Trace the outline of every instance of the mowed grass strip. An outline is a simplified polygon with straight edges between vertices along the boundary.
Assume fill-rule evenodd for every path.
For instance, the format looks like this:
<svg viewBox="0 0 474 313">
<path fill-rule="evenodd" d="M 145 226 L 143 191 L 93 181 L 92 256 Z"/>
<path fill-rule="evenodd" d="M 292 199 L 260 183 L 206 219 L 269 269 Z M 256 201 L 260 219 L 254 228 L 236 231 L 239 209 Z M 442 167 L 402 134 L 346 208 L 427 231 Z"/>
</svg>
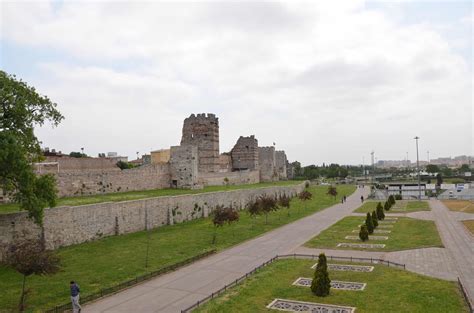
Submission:
<svg viewBox="0 0 474 313">
<path fill-rule="evenodd" d="M 116 202 L 132 200 L 136 200 L 164 196 L 173 196 L 189 194 L 194 194 L 210 192 L 227 191 L 242 189 L 251 189 L 268 187 L 292 185 L 302 183 L 302 181 L 296 181 L 283 181 L 264 183 L 240 185 L 216 186 L 207 186 L 202 189 L 161 189 L 123 192 L 75 197 L 67 197 L 58 199 L 57 206 L 75 206 L 107 202 Z M 0 214 L 7 213 L 17 212 L 20 210 L 18 204 L 10 203 L 8 204 L 0 204 Z"/>
<path fill-rule="evenodd" d="M 406 213 L 420 211 L 430 211 L 429 203 L 426 201 L 416 201 L 398 200 L 394 206 L 388 211 L 385 211 L 385 213 Z M 379 202 L 383 205 L 385 201 L 371 201 L 366 201 L 358 208 L 353 212 L 360 213 L 364 213 L 371 212 L 375 210 L 378 203 Z"/>
<path fill-rule="evenodd" d="M 291 286 L 293 282 L 299 277 L 313 278 L 314 271 L 309 268 L 317 261 L 303 260 L 279 260 L 256 273 L 242 283 L 231 289 L 219 297 L 205 304 L 193 312 L 208 313 L 276 312 L 265 307 L 275 298 L 356 307 L 356 312 L 361 313 L 410 312 L 412 313 L 437 312 L 468 312 L 468 311 L 456 283 L 428 277 L 402 270 L 381 265 L 374 265 L 374 271 L 368 273 L 333 271 L 329 271 L 330 280 L 337 280 L 368 283 L 364 291 L 348 291 L 331 289 L 329 297 L 318 297 L 311 293 L 310 287 Z"/>
<path fill-rule="evenodd" d="M 473 201 L 463 200 L 443 200 L 442 202 L 449 210 L 467 213 L 474 213 L 474 203 Z"/>
<path fill-rule="evenodd" d="M 217 230 L 217 241 L 215 245 L 211 244 L 214 231 L 214 227 L 210 218 L 195 220 L 179 224 L 157 228 L 150 232 L 149 267 L 145 270 L 145 259 L 147 243 L 147 233 L 143 232 L 105 238 L 101 240 L 63 248 L 58 250 L 63 266 L 62 271 L 55 275 L 42 277 L 32 276 L 27 279 L 27 287 L 32 289 L 27 301 L 30 306 L 28 311 L 41 310 L 69 301 L 69 281 L 74 280 L 78 282 L 83 296 L 92 293 L 138 276 L 178 262 L 213 248 L 221 250 L 255 237 L 273 229 L 301 218 L 340 202 L 340 196 L 334 197 L 326 195 L 327 186 L 309 187 L 314 199 L 304 202 L 296 198 L 291 201 L 290 216 L 285 208 L 269 215 L 268 224 L 265 224 L 265 217 L 252 218 L 245 212 L 241 210 L 239 222 L 233 225 L 225 225 Z M 22 280 L 22 276 L 11 269 L 0 266 L 0 310 L 14 310 L 19 300 Z M 347 185 L 337 186 L 340 195 L 349 195 L 355 191 L 355 186 Z"/>
<path fill-rule="evenodd" d="M 474 220 L 464 220 L 466 221 L 462 221 L 462 222 L 467 229 L 474 237 Z"/>
<path fill-rule="evenodd" d="M 419 220 L 405 217 L 399 217 L 397 221 L 387 225 L 393 225 L 390 234 L 379 234 L 390 237 L 388 240 L 369 240 L 364 243 L 371 244 L 386 244 L 385 248 L 375 249 L 345 248 L 341 247 L 337 247 L 337 243 L 362 243 L 360 240 L 349 240 L 344 237 L 348 235 L 354 235 L 353 230 L 359 229 L 358 225 L 363 224 L 365 217 L 357 216 L 350 216 L 339 221 L 335 224 L 322 232 L 317 236 L 305 243 L 305 246 L 312 248 L 342 249 L 347 250 L 382 251 L 394 251 L 428 247 L 443 247 L 442 243 L 437 230 L 435 223 L 432 221 Z"/>
</svg>

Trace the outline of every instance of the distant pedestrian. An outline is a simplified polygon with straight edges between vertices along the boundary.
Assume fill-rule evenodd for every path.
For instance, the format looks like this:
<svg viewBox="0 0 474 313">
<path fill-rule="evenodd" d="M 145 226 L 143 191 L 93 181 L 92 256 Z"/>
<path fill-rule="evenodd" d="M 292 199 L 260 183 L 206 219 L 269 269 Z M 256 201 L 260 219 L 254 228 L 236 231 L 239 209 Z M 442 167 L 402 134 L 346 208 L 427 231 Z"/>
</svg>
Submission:
<svg viewBox="0 0 474 313">
<path fill-rule="evenodd" d="M 73 281 L 71 281 L 70 284 L 70 288 L 71 298 L 73 313 L 80 313 L 82 308 L 79 303 L 80 294 L 80 290 L 79 285 L 78 285 Z"/>
<path fill-rule="evenodd" d="M 345 198 L 341 197 L 341 203 L 344 203 L 344 199 Z"/>
<path fill-rule="evenodd" d="M 347 197 L 345 195 L 343 197 L 345 203 L 347 201 Z"/>
<path fill-rule="evenodd" d="M 362 195 L 360 199 L 361 199 L 361 202 L 364 202 L 364 197 Z"/>
</svg>

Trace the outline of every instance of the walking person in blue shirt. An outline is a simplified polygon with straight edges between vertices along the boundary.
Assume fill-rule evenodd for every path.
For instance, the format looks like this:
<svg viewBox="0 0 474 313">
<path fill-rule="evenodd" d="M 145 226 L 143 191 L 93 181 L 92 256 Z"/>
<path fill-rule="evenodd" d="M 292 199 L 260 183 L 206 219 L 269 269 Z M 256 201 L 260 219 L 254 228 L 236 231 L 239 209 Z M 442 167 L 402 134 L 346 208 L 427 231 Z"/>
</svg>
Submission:
<svg viewBox="0 0 474 313">
<path fill-rule="evenodd" d="M 82 308 L 81 307 L 79 303 L 79 297 L 80 290 L 79 285 L 78 285 L 73 281 L 71 281 L 70 284 L 71 299 L 72 305 L 73 313 L 80 313 Z"/>
</svg>

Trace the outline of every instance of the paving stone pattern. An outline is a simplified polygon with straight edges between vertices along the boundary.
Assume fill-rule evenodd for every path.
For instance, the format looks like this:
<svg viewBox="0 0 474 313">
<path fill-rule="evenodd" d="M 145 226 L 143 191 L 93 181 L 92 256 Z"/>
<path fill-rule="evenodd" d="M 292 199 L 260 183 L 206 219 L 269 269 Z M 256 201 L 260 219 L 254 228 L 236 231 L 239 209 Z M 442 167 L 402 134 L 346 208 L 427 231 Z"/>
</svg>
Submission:
<svg viewBox="0 0 474 313">
<path fill-rule="evenodd" d="M 339 243 L 338 242 L 337 247 L 356 248 L 372 249 L 383 248 L 385 247 L 385 244 L 371 244 L 353 243 Z"/>
<path fill-rule="evenodd" d="M 385 236 L 370 236 L 369 234 L 369 240 L 388 240 L 389 237 Z M 360 240 L 359 236 L 349 236 L 351 235 L 347 236 L 346 235 L 345 239 L 354 240 Z"/>
<path fill-rule="evenodd" d="M 360 291 L 364 290 L 366 286 L 366 283 L 340 281 L 332 280 L 330 284 L 333 289 L 345 290 Z M 306 287 L 310 287 L 312 283 L 313 279 L 310 278 L 300 277 L 293 283 L 293 285 L 298 286 Z"/>
<path fill-rule="evenodd" d="M 375 269 L 374 268 L 373 266 L 351 265 L 341 264 L 328 264 L 328 269 L 330 270 L 341 271 L 345 271 L 364 272 L 371 272 Z M 318 263 L 316 263 L 310 268 L 315 269 Z"/>
<path fill-rule="evenodd" d="M 340 306 L 336 305 L 324 304 L 308 302 L 297 301 L 282 299 L 276 299 L 270 303 L 266 308 L 279 310 L 283 311 L 296 312 L 326 313 L 354 313 L 356 308 L 352 307 Z"/>
</svg>

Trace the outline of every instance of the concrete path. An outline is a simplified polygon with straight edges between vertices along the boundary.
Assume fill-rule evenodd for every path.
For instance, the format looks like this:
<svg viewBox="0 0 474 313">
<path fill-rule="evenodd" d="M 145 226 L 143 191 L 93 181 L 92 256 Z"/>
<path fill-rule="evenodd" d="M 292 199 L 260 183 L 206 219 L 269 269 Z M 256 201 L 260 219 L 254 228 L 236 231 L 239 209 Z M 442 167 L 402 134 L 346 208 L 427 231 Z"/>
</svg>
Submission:
<svg viewBox="0 0 474 313">
<path fill-rule="evenodd" d="M 440 200 L 430 200 L 430 203 L 437 227 L 444 245 L 451 255 L 455 265 L 457 268 L 461 281 L 466 289 L 473 304 L 474 304 L 474 240 L 468 231 L 457 218 L 458 214 L 452 214 Z"/>
<path fill-rule="evenodd" d="M 292 223 L 281 227 L 256 238 L 226 250 L 176 271 L 159 277 L 137 286 L 85 306 L 83 312 L 178 312 L 233 281 L 262 263 L 278 254 L 286 254 L 291 252 L 307 241 L 345 216 L 350 215 L 353 210 L 360 205 L 360 195 L 367 197 L 369 188 L 355 190 L 354 194 L 348 197 L 347 202 L 343 204 L 338 204 Z"/>
<path fill-rule="evenodd" d="M 457 268 L 449 252 L 443 248 L 426 248 L 400 251 L 386 252 L 363 251 L 349 250 L 339 250 L 317 249 L 304 247 L 300 247 L 294 252 L 296 253 L 317 255 L 323 252 L 327 255 L 334 256 L 349 257 L 372 258 L 380 259 L 406 265 L 406 270 L 420 274 L 447 280 L 455 281 L 459 275 Z"/>
</svg>

